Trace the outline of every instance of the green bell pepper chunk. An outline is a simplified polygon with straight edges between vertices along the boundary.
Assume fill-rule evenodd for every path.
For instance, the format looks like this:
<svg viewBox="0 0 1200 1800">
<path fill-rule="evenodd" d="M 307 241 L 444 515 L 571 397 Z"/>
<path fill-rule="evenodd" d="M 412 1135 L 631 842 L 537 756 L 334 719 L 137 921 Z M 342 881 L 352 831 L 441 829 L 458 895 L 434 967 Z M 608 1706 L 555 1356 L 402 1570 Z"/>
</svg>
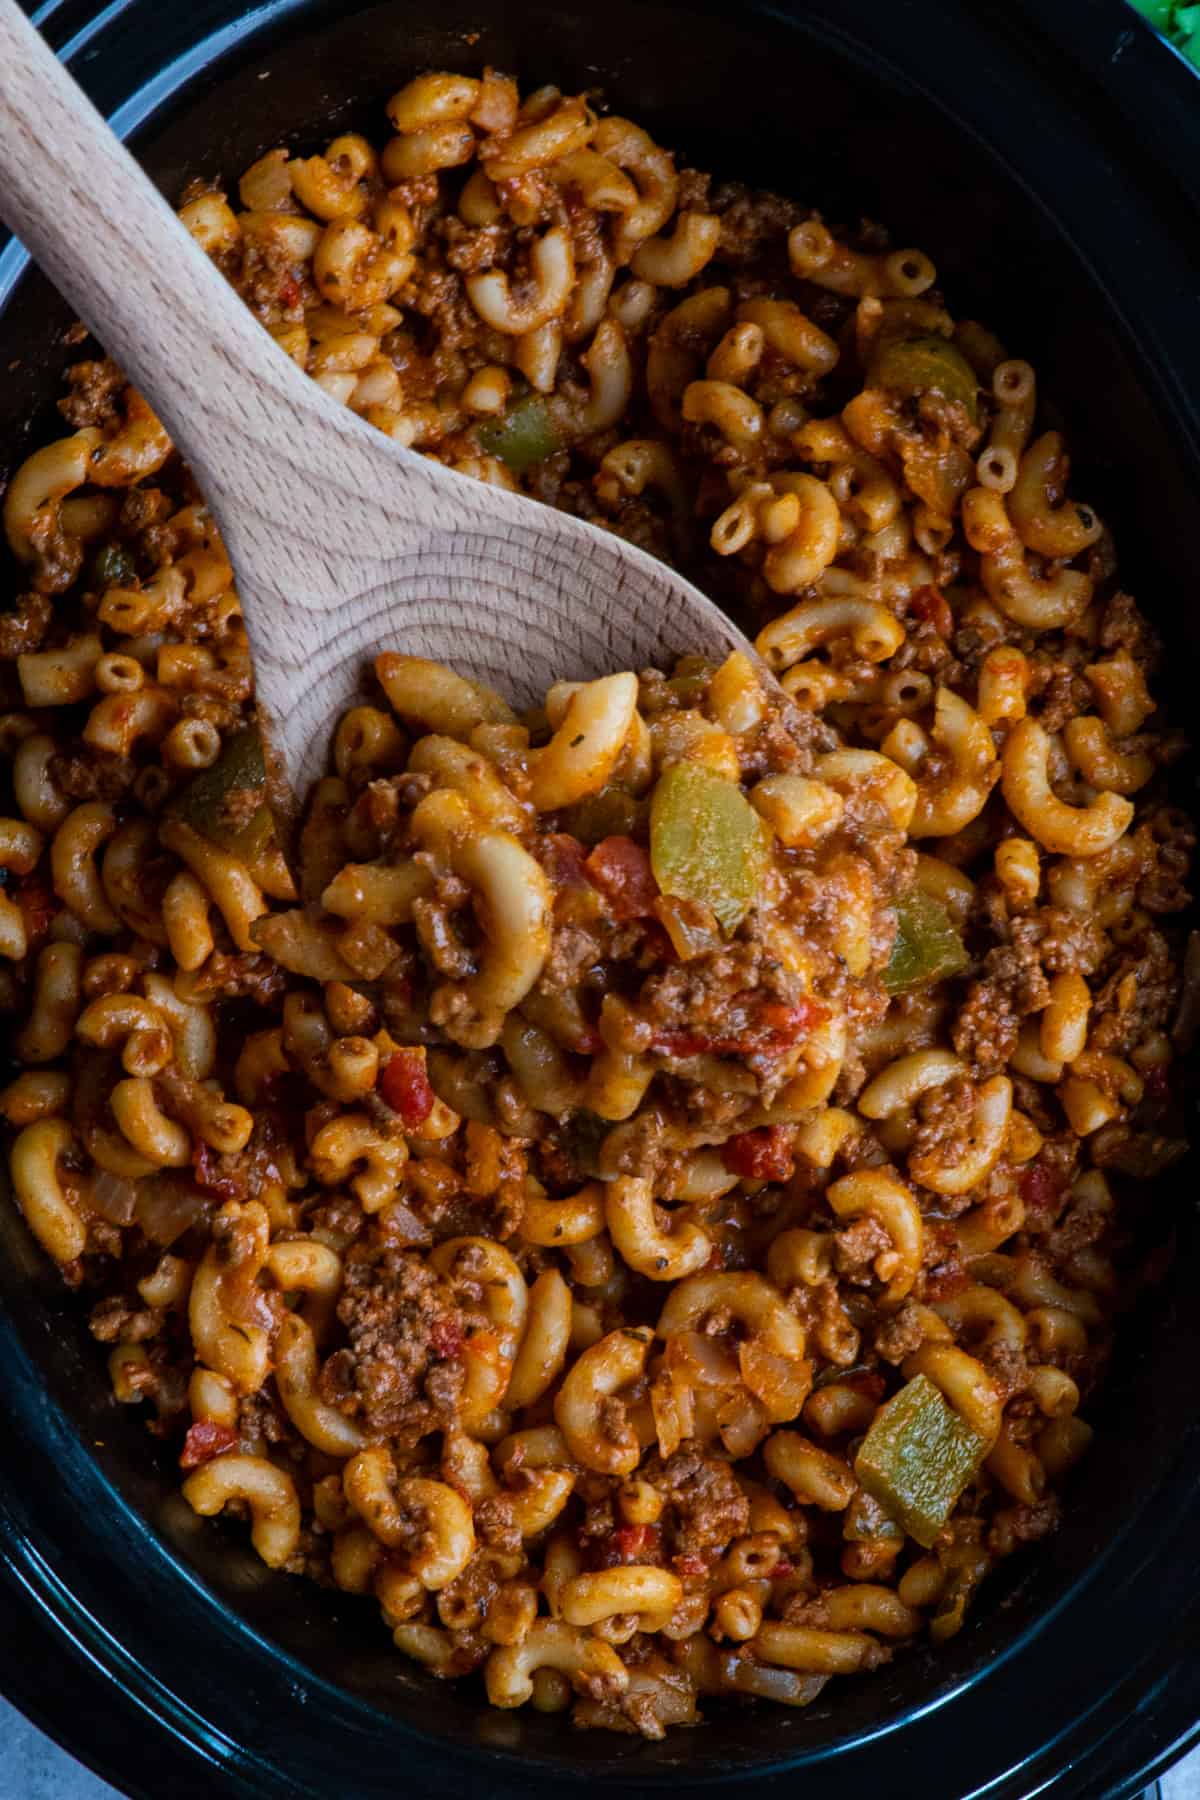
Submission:
<svg viewBox="0 0 1200 1800">
<path fill-rule="evenodd" d="M 1200 6 L 1193 5 L 1179 9 L 1175 17 L 1172 39 L 1193 64 L 1200 67 Z"/>
<path fill-rule="evenodd" d="M 961 939 L 941 903 L 919 890 L 913 890 L 896 905 L 898 928 L 890 959 L 883 975 L 883 984 L 890 993 L 897 993 L 962 972 L 969 960 Z"/>
<path fill-rule="evenodd" d="M 711 666 L 695 672 L 676 673 L 667 683 L 668 688 L 676 697 L 682 708 L 695 708 L 701 705 L 707 693 L 712 673 Z"/>
<path fill-rule="evenodd" d="M 1200 5 L 1179 5 L 1177 0 L 1130 0 L 1136 9 L 1147 18 L 1150 24 L 1196 66 L 1200 68 Z"/>
<path fill-rule="evenodd" d="M 181 819 L 193 829 L 231 853 L 253 861 L 266 850 L 273 836 L 273 817 L 266 801 L 264 760 L 260 735 L 255 727 L 246 727 L 226 739 L 216 763 L 201 772 L 172 800 L 166 810 L 168 816 Z M 232 825 L 227 812 L 227 797 L 238 790 L 260 790 L 263 799 L 253 812 L 247 808 L 242 824 Z"/>
<path fill-rule="evenodd" d="M 937 392 L 947 400 L 963 405 L 973 423 L 977 422 L 977 379 L 971 366 L 959 350 L 945 338 L 932 334 L 887 341 L 875 357 L 871 377 L 877 385 L 908 397 L 929 391 Z"/>
<path fill-rule="evenodd" d="M 1132 0 L 1137 10 L 1144 15 L 1156 29 L 1166 34 L 1172 26 L 1176 0 Z"/>
<path fill-rule="evenodd" d="M 917 1375 L 877 1412 L 855 1458 L 855 1473 L 862 1487 L 924 1548 L 932 1547 L 965 1487 L 975 1474 L 988 1448 L 983 1440 L 949 1405 L 937 1387 L 925 1375 Z"/>
<path fill-rule="evenodd" d="M 608 836 L 634 836 L 645 812 L 645 803 L 623 789 L 610 785 L 601 793 L 587 796 L 566 809 L 564 819 L 565 828 L 584 844 L 592 848 Z"/>
<path fill-rule="evenodd" d="M 652 795 L 650 817 L 650 851 L 653 873 L 662 894 L 708 906 L 726 933 L 734 931 L 754 902 L 766 872 L 770 841 L 769 829 L 736 785 L 697 762 L 680 762 L 669 767 L 659 779 Z"/>
<path fill-rule="evenodd" d="M 561 1141 L 577 1170 L 586 1179 L 596 1179 L 602 1172 L 600 1157 L 603 1145 L 612 1127 L 610 1122 L 584 1109 L 572 1113 L 561 1126 Z"/>
<path fill-rule="evenodd" d="M 543 400 L 535 394 L 530 394 L 517 401 L 501 419 L 477 426 L 476 431 L 478 442 L 487 454 L 497 457 L 516 473 L 520 474 L 554 454 L 561 446 L 561 440 Z"/>
<path fill-rule="evenodd" d="M 91 560 L 90 576 L 98 588 L 122 587 L 126 586 L 136 578 L 136 563 L 132 551 L 118 543 L 108 543 L 95 552 Z"/>
</svg>

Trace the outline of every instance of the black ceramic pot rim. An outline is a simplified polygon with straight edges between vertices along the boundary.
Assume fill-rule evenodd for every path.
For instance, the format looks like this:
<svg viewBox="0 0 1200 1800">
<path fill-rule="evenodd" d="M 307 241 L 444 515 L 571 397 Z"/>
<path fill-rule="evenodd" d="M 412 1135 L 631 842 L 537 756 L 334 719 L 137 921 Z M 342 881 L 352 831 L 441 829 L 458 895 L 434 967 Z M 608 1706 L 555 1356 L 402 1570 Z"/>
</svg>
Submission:
<svg viewBox="0 0 1200 1800">
<path fill-rule="evenodd" d="M 27 1480 L 19 1499 L 10 1478 L 0 1484 L 0 1588 L 22 1621 L 0 1644 L 0 1687 L 51 1736 L 137 1800 L 195 1800 L 223 1792 L 242 1800 L 391 1794 L 393 1775 L 343 1769 L 347 1785 L 329 1786 L 333 1773 L 298 1768 L 288 1760 L 288 1718 L 277 1703 L 280 1692 L 326 1723 L 330 1745 L 358 1741 L 382 1751 L 404 1740 L 406 1800 L 441 1800 L 452 1789 L 466 1800 L 508 1800 L 554 1792 L 585 1775 L 566 1760 L 529 1763 L 500 1749 L 447 1745 L 445 1738 L 379 1715 L 367 1702 L 332 1685 L 231 1615 L 108 1481 L 70 1423 L 44 1402 L 38 1370 L 0 1319 L 0 1343 L 14 1427 L 9 1443 Z M 926 1701 L 839 1745 L 797 1751 L 761 1776 L 716 1766 L 702 1783 L 644 1770 L 628 1785 L 619 1763 L 587 1772 L 621 1791 L 697 1793 L 735 1784 L 744 1795 L 791 1794 L 807 1772 L 828 1781 L 848 1762 L 849 1791 L 895 1796 L 920 1790 L 943 1800 L 1053 1793 L 1085 1800 L 1130 1796 L 1200 1738 L 1199 1582 L 1193 1557 L 1193 1460 L 1184 1455 L 1155 1501 L 1152 1535 L 1140 1509 L 1098 1562 L 1024 1632 L 1001 1643 L 982 1676 L 941 1683 Z M 261 1744 L 235 1741 L 212 1716 L 222 1688 L 198 1670 L 190 1696 L 175 1669 L 170 1682 L 118 1636 L 52 1566 L 64 1543 L 59 1520 L 45 1518 L 55 1480 L 57 1510 L 96 1523 L 96 1554 L 115 1557 L 153 1591 L 166 1584 L 175 1606 L 167 1626 L 187 1638 L 193 1622 L 203 1629 L 206 1654 L 237 1643 L 237 1680 L 270 1674 Z M 1087 1694 L 1066 1724 L 1027 1745 L 1028 1721 L 1054 1672 L 1045 1652 L 1052 1625 L 1070 1610 L 1080 1615 L 1080 1631 L 1121 1642 L 1121 1679 Z M 1007 1765 L 986 1780 L 973 1780 L 967 1747 L 976 1731 L 996 1742 L 998 1721 L 1005 1721 Z M 1165 1596 L 1158 1573 L 1164 1563 L 1180 1570 L 1180 1590 Z M 960 1769 L 969 1785 L 948 1787 Z"/>
<path fill-rule="evenodd" d="M 264 1690 L 321 1709 L 332 1729 L 412 1747 L 413 1763 L 395 1783 L 409 1794 L 528 1795 L 582 1776 L 569 1762 L 526 1764 L 498 1750 L 448 1749 L 445 1738 L 412 1730 L 326 1682 L 233 1618 L 108 1483 L 73 1428 L 44 1395 L 35 1369 L 6 1321 L 0 1324 L 11 1426 L 0 1490 L 0 1573 L 8 1599 L 29 1627 L 10 1630 L 0 1651 L 0 1684 L 47 1729 L 111 1780 L 156 1800 L 224 1790 L 240 1797 L 335 1792 L 316 1764 L 302 1771 L 286 1762 L 286 1718 L 265 1720 L 260 1746 L 235 1741 L 216 1723 L 202 1671 L 194 1684 L 160 1678 L 149 1650 L 120 1642 L 104 1617 L 54 1566 L 60 1556 L 86 1553 L 62 1526 L 72 1510 L 51 1503 L 54 1486 L 68 1489 L 76 1514 L 97 1520 L 98 1556 L 119 1552 L 122 1567 L 175 1588 L 180 1630 L 193 1618 L 262 1667 Z M 1129 1794 L 1200 1735 L 1200 1658 L 1196 1656 L 1197 1578 L 1190 1534 L 1199 1461 L 1195 1441 L 1181 1444 L 1177 1467 L 1087 1573 L 1023 1634 L 1000 1645 L 982 1676 L 934 1685 L 925 1702 L 840 1745 L 792 1755 L 763 1775 L 714 1766 L 704 1786 L 736 1782 L 744 1793 L 773 1794 L 817 1761 L 830 1776 L 852 1760 L 855 1775 L 884 1794 L 897 1793 L 896 1769 L 904 1767 L 904 1790 L 995 1796 L 1055 1790 L 1092 1799 Z M 1171 230 L 1195 233 L 1200 199 L 1200 91 L 1187 71 L 1118 0 L 1056 0 L 1043 20 L 1012 0 L 948 11 L 942 43 L 930 46 L 928 99 L 954 118 L 944 83 L 965 46 L 995 46 L 991 106 L 1003 105 L 1005 67 L 1018 93 L 1037 38 L 1042 58 L 1059 56 L 1091 108 L 1101 106 L 1131 134 L 1120 169 L 1079 167 L 1080 182 L 1110 180 L 1140 189 L 1158 221 L 1134 283 L 1147 299 L 1135 322 L 1147 346 L 1148 382 L 1187 454 L 1200 459 L 1200 337 L 1191 318 L 1192 294 L 1171 255 Z M 1070 1609 L 1084 1631 L 1120 1644 L 1120 1656 L 1072 1719 L 1048 1736 L 1029 1731 L 1038 1682 L 1054 1679 L 1045 1648 L 1051 1626 Z M 115 129 L 128 137 L 229 51 L 303 10 L 305 0 L 269 0 L 190 46 L 111 112 Z M 885 61 L 905 30 L 927 31 L 927 11 L 896 0 L 887 10 L 831 1 L 806 13 L 805 27 L 857 60 L 864 41 Z M 86 84 L 90 54 L 132 2 L 117 0 L 98 13 L 67 0 L 35 15 Z M 1043 155 L 1079 160 L 1080 153 L 1051 112 L 1037 122 Z M 0 255 L 0 308 L 24 271 L 25 255 L 12 243 Z M 1007 1740 L 986 1770 L 973 1755 L 973 1738 L 994 1732 L 1003 1718 Z M 1129 322 L 1132 300 L 1116 301 L 1106 272 L 1080 251 L 1115 310 Z M 640 1789 L 689 1787 L 657 1770 L 637 1777 Z M 986 138 L 988 120 L 958 115 L 963 131 Z M 616 1751 L 605 1781 L 630 1792 Z M 1002 158 L 1036 203 L 1030 171 Z M 358 1784 L 358 1767 L 342 1771 L 364 1795 L 389 1789 Z M 66 1650 L 61 1677 L 48 1674 Z M 1163 1568 L 1178 1572 L 1168 1589 Z"/>
</svg>

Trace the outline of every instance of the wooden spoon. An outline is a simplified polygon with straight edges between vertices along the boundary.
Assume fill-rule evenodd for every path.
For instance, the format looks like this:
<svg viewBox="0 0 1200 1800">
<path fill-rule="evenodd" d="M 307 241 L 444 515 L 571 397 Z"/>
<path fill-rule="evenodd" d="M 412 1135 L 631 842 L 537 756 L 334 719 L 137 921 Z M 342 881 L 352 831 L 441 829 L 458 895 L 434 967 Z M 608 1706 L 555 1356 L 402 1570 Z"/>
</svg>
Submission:
<svg viewBox="0 0 1200 1800">
<path fill-rule="evenodd" d="M 375 652 L 387 648 L 444 661 L 524 705 L 540 701 L 551 682 L 670 662 L 684 652 L 718 657 L 746 643 L 727 618 L 691 584 L 624 540 L 519 495 L 461 476 L 398 446 L 337 403 L 300 372 L 241 302 L 12 0 L 0 0 L 0 213 L 158 413 L 212 505 L 232 561 L 253 655 L 258 700 L 276 772 L 297 799 L 324 767 L 333 722 L 358 695 Z"/>
</svg>

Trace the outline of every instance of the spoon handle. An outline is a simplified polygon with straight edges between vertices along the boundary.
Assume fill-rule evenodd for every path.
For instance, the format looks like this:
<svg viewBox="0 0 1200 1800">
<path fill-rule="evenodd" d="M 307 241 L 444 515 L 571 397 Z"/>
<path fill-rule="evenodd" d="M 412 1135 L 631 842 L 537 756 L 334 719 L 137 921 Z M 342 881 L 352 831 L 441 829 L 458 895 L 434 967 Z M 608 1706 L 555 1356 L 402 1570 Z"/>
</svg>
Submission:
<svg viewBox="0 0 1200 1800">
<path fill-rule="evenodd" d="M 632 544 L 522 496 L 460 475 L 389 440 L 305 377 L 242 302 L 11 0 L 0 0 L 0 216 L 7 221 L 154 409 L 193 469 L 220 526 L 234 569 L 254 662 L 257 701 L 282 784 L 298 794 L 319 770 L 332 719 L 362 691 L 362 672 L 378 649 L 395 648 L 447 660 L 527 704 L 564 674 L 585 676 L 666 661 L 685 651 L 719 655 L 745 644 L 728 619 L 684 580 Z"/>
<path fill-rule="evenodd" d="M 298 380 L 281 380 L 262 392 L 238 376 L 248 366 L 269 365 L 283 377 L 295 372 L 259 326 L 13 0 L 0 0 L 0 214 L 145 396 L 202 471 L 229 454 L 230 413 L 240 414 L 257 450 L 270 427 L 285 428 L 303 386 Z"/>
<path fill-rule="evenodd" d="M 457 490 L 449 509 L 471 514 L 478 484 L 460 482 L 381 437 L 306 378 L 256 320 L 14 2 L 0 0 L 0 214 L 159 415 L 211 502 L 232 557 L 254 657 L 258 701 L 290 776 L 296 776 L 294 747 L 280 727 L 329 660 L 330 641 L 355 632 L 346 597 L 355 593 L 355 558 L 381 539 L 413 545 L 447 511 L 446 484 Z M 294 731 L 307 744 L 312 725 Z"/>
</svg>

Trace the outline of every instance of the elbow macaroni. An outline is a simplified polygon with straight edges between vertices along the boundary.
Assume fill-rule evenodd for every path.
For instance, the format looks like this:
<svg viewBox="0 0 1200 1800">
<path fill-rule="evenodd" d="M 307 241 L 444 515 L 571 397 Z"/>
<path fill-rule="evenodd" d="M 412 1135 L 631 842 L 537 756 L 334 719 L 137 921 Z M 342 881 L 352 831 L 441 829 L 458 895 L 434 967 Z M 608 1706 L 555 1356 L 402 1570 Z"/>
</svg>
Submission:
<svg viewBox="0 0 1200 1800">
<path fill-rule="evenodd" d="M 1058 1488 L 1082 1454 L 1120 1280 L 1122 1186 L 1180 1153 L 1170 1113 L 1172 942 L 1191 834 L 1160 776 L 1177 747 L 1156 716 L 1150 638 L 1116 578 L 1099 513 L 1073 499 L 1066 438 L 1040 426 L 1035 371 L 944 306 L 930 261 L 737 189 L 697 186 L 639 124 L 490 71 L 421 74 L 389 99 L 390 140 L 345 133 L 308 156 L 268 150 L 228 196 L 191 194 L 181 216 L 305 373 L 373 427 L 470 475 L 566 503 L 733 592 L 756 617 L 758 655 L 557 683 L 535 711 L 401 647 L 377 657 L 374 688 L 341 720 L 287 865 L 266 804 L 249 653 L 229 557 L 156 417 L 107 361 L 72 372 L 78 430 L 28 456 L 7 485 L 2 523 L 27 588 L 0 637 L 10 676 L 11 816 L 0 821 L 0 989 L 22 1070 L 0 1096 L 16 1204 L 69 1284 L 103 1277 L 93 1317 L 120 1404 L 150 1404 L 199 1516 L 237 1509 L 263 1562 L 373 1596 L 397 1648 L 444 1679 L 479 1669 L 489 1700 L 662 1735 L 709 1692 L 806 1705 L 831 1676 L 874 1669 L 905 1639 L 948 1636 L 963 1612 L 946 1597 L 1055 1521 Z M 979 1469 L 929 1555 L 857 1484 L 856 1449 L 889 1398 L 920 1378 L 980 1445 Z"/>
</svg>

